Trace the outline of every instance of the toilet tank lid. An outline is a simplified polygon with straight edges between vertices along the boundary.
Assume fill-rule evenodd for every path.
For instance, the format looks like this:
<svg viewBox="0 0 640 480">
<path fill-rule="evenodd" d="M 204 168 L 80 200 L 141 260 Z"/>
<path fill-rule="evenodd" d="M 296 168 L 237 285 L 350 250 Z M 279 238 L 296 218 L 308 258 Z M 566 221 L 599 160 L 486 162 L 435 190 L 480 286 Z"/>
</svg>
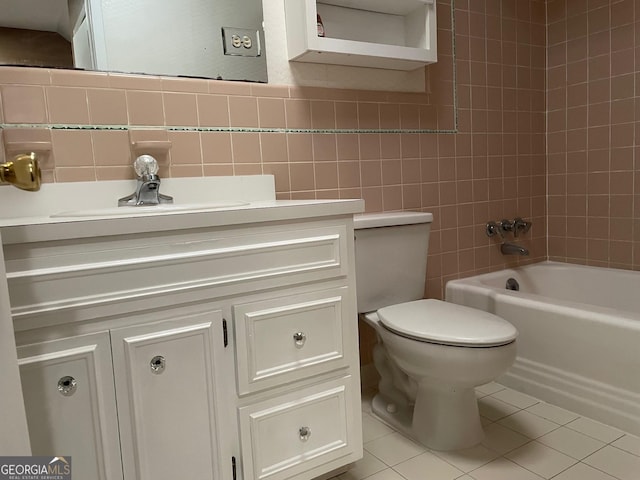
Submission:
<svg viewBox="0 0 640 480">
<path fill-rule="evenodd" d="M 433 222 L 433 214 L 424 212 L 401 211 L 399 212 L 372 213 L 354 215 L 354 229 L 363 229 L 383 227 L 428 223 Z"/>
</svg>

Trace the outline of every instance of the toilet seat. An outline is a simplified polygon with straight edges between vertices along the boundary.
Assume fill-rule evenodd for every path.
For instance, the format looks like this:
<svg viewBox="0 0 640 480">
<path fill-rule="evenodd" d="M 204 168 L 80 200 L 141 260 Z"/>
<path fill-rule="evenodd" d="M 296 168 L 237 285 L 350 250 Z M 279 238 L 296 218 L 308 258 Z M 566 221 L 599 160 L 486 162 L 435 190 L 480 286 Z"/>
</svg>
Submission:
<svg viewBox="0 0 640 480">
<path fill-rule="evenodd" d="M 513 325 L 498 316 L 476 309 L 434 299 L 426 299 L 383 307 L 377 311 L 380 322 L 383 326 L 395 333 L 418 341 L 453 346 L 476 347 L 493 347 L 505 345 L 514 341 L 517 336 L 517 331 Z"/>
</svg>

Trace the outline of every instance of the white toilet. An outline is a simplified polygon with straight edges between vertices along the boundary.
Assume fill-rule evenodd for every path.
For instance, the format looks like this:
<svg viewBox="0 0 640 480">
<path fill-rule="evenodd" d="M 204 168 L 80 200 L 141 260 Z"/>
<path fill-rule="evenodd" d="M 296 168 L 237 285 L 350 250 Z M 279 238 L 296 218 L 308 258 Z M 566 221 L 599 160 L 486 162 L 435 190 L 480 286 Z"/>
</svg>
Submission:
<svg viewBox="0 0 640 480">
<path fill-rule="evenodd" d="M 486 312 L 433 299 L 423 300 L 426 272 L 428 240 L 433 214 L 412 212 L 355 215 L 356 278 L 358 310 L 376 330 L 379 341 L 374 350 L 374 362 L 380 376 L 379 391 L 372 403 L 372 411 L 389 424 L 434 450 L 457 450 L 471 447 L 481 442 L 483 435 L 474 388 L 493 380 L 509 368 L 515 359 L 517 330 L 508 321 Z"/>
</svg>

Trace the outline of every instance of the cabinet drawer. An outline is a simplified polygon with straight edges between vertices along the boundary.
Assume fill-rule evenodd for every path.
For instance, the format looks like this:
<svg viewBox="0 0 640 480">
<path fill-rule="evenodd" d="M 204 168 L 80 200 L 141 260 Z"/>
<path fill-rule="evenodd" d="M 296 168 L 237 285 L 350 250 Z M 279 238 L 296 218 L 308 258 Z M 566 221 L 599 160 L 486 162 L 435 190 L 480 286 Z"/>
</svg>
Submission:
<svg viewBox="0 0 640 480">
<path fill-rule="evenodd" d="M 245 478 L 254 480 L 265 479 L 281 480 L 325 464 L 355 451 L 353 415 L 349 408 L 353 403 L 351 377 L 347 376 L 338 380 L 332 381 L 285 396 L 273 399 L 239 409 L 243 463 Z"/>
<path fill-rule="evenodd" d="M 38 243 L 10 250 L 7 256 L 7 276 L 14 318 L 63 309 L 111 304 L 132 299 L 163 297 L 168 293 L 195 291 L 199 289 L 215 287 L 221 296 L 346 276 L 348 267 L 346 226 L 342 225 L 326 225 L 295 229 L 252 229 L 172 234 L 153 239 L 132 237 L 118 238 L 79 246 L 75 244 L 50 245 Z"/>
<path fill-rule="evenodd" d="M 344 323 L 349 317 L 348 287 L 331 289 L 233 306 L 238 368 L 238 392 L 242 395 L 327 371 L 347 366 L 344 354 Z"/>
</svg>

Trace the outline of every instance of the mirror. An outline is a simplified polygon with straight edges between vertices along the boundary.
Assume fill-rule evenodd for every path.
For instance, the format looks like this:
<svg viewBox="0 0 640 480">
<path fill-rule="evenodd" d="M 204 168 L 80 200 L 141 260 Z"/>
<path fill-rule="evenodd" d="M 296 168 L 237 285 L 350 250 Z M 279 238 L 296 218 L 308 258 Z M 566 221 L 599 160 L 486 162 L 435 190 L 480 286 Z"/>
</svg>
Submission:
<svg viewBox="0 0 640 480">
<path fill-rule="evenodd" d="M 264 44 L 262 0 L 108 0 L 0 0 L 0 65 L 21 65 L 151 74 L 267 82 L 267 71 Z"/>
</svg>

